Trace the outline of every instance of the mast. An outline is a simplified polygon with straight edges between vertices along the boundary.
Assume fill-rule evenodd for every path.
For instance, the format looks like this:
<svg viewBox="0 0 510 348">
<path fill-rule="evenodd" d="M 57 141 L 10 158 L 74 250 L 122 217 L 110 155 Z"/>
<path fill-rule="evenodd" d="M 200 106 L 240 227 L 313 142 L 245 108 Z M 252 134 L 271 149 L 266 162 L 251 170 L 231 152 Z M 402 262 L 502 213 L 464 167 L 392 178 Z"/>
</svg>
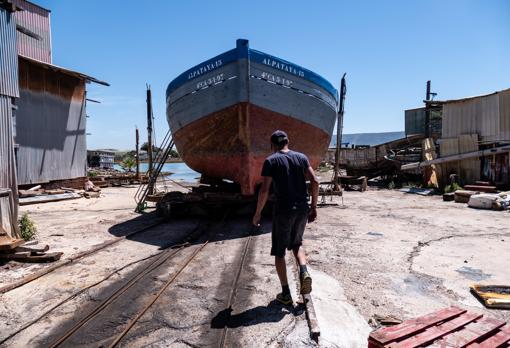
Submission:
<svg viewBox="0 0 510 348">
<path fill-rule="evenodd" d="M 334 181 L 334 191 L 336 192 L 340 191 L 339 169 L 340 155 L 340 151 L 342 139 L 343 127 L 344 107 L 344 103 L 346 91 L 346 83 L 345 79 L 346 73 L 344 73 L 341 80 L 340 97 L 339 104 L 339 108 L 337 116 L 337 131 L 336 148 L 335 159 L 334 178 L 333 183 Z"/>
<path fill-rule="evenodd" d="M 148 142 L 148 146 L 147 150 L 148 156 L 148 166 L 147 177 L 150 177 L 152 175 L 153 167 L 153 156 L 152 152 L 153 148 L 152 137 L 153 130 L 152 119 L 152 105 L 151 90 L 149 85 L 147 85 L 147 124 Z M 150 195 L 154 192 L 149 192 Z M 152 187 L 151 189 L 150 191 L 152 191 Z"/>
</svg>

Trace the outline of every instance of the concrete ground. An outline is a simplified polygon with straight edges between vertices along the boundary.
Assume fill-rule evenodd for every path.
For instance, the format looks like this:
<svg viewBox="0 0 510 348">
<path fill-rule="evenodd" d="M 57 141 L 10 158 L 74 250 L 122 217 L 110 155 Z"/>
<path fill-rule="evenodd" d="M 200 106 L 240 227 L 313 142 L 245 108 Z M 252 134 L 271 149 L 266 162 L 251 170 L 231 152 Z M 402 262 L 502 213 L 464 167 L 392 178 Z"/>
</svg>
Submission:
<svg viewBox="0 0 510 348">
<path fill-rule="evenodd" d="M 476 282 L 510 284 L 510 276 L 506 269 L 510 263 L 510 213 L 470 209 L 466 205 L 442 201 L 440 197 L 425 197 L 386 190 L 370 190 L 363 193 L 345 191 L 343 207 L 339 197 L 331 201 L 340 205 L 320 208 L 317 222 L 308 225 L 304 236 L 314 283 L 313 298 L 321 331 L 320 347 L 363 347 L 371 329 L 367 323 L 376 315 L 389 315 L 402 319 L 418 316 L 449 305 L 456 305 L 510 321 L 510 311 L 486 310 L 469 292 L 469 285 Z M 74 321 L 142 266 L 142 259 L 159 252 L 161 247 L 177 241 L 203 222 L 196 219 L 182 219 L 169 222 L 89 256 L 22 287 L 0 295 L 0 341 L 29 321 L 83 287 L 99 281 L 120 267 L 131 264 L 90 290 L 73 299 L 3 345 L 11 347 L 45 346 Z M 139 321 L 123 342 L 122 346 L 204 346 L 213 343 L 225 326 L 224 313 L 226 300 L 238 262 L 238 255 L 246 240 L 250 217 L 237 216 L 216 231 L 214 239 L 162 297 Z M 253 237 L 226 334 L 233 345 L 257 347 L 291 347 L 316 345 L 308 337 L 308 329 L 302 307 L 286 308 L 273 302 L 274 294 L 280 290 L 269 251 L 270 241 L 270 222 L 266 221 L 261 234 Z M 133 213 L 135 188 L 107 188 L 99 199 L 83 199 L 22 207 L 35 221 L 39 229 L 38 239 L 56 251 L 64 251 L 65 258 L 153 222 L 154 216 Z M 143 299 L 144 291 L 139 289 L 120 302 L 104 320 L 108 325 L 92 328 L 73 339 L 73 346 L 96 346 L 110 341 Z M 0 287 L 48 265 L 27 265 L 11 262 L 0 266 Z M 191 248 L 179 258 L 165 264 L 163 269 L 151 276 L 155 290 L 191 252 Z M 295 270 L 289 257 L 289 274 L 293 276 Z"/>
</svg>

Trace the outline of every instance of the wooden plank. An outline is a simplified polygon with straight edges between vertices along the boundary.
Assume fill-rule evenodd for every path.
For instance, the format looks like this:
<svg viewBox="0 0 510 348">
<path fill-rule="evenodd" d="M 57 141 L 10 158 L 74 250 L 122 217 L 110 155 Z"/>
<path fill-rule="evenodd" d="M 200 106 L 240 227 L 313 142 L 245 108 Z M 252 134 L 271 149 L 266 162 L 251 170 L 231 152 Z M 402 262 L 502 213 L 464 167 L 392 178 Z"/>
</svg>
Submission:
<svg viewBox="0 0 510 348">
<path fill-rule="evenodd" d="M 384 347 L 393 348 L 412 348 L 424 345 L 442 337 L 482 317 L 482 314 L 472 313 L 463 313 L 462 315 L 437 326 L 433 326 L 428 328 L 423 332 L 408 338 L 402 341 L 390 344 Z"/>
<path fill-rule="evenodd" d="M 488 338 L 480 343 L 474 343 L 466 347 L 469 348 L 493 348 L 502 347 L 510 342 L 510 325 L 507 325 L 501 328 L 499 332 L 489 338 Z"/>
<path fill-rule="evenodd" d="M 34 255 L 30 252 L 19 252 L 21 253 L 8 254 L 4 254 L 0 255 L 0 259 L 5 259 L 17 261 L 22 262 L 38 263 L 47 262 L 51 262 L 59 260 L 63 253 L 61 252 L 46 253 L 41 255 Z"/>
<path fill-rule="evenodd" d="M 22 198 L 19 199 L 19 204 L 20 206 L 32 204 L 37 204 L 41 203 L 54 202 L 64 200 L 81 198 L 82 196 L 78 194 L 74 193 L 63 193 L 65 194 L 52 195 L 48 195 L 32 197 Z"/>
<path fill-rule="evenodd" d="M 465 190 L 469 190 L 481 192 L 490 193 L 497 193 L 497 189 L 495 186 L 491 186 L 473 185 L 465 185 L 464 188 Z"/>
<path fill-rule="evenodd" d="M 320 334 L 320 330 L 317 319 L 315 310 L 312 299 L 310 294 L 305 294 L 307 295 L 302 295 L 304 302 L 305 306 L 306 318 L 307 316 L 310 331 L 310 335 L 313 340 L 317 342 L 319 338 Z"/>
<path fill-rule="evenodd" d="M 484 337 L 486 337 L 498 329 L 504 326 L 505 322 L 492 318 L 487 317 L 477 321 L 469 324 L 462 330 L 454 333 L 445 337 L 438 343 L 438 347 L 464 347 Z"/>
<path fill-rule="evenodd" d="M 449 307 L 427 315 L 406 321 L 401 324 L 394 326 L 380 329 L 370 334 L 371 338 L 382 344 L 386 344 L 393 341 L 406 337 L 421 330 L 423 330 L 440 322 L 457 316 L 466 312 L 467 311 L 456 307 Z"/>
<path fill-rule="evenodd" d="M 29 252 L 18 252 L 14 253 L 0 254 L 0 259 L 9 260 L 16 260 L 25 258 L 30 256 L 31 253 Z"/>
<path fill-rule="evenodd" d="M 0 250 L 12 250 L 16 248 L 25 243 L 26 242 L 22 239 L 15 239 L 8 237 L 4 238 L 0 237 Z"/>
</svg>

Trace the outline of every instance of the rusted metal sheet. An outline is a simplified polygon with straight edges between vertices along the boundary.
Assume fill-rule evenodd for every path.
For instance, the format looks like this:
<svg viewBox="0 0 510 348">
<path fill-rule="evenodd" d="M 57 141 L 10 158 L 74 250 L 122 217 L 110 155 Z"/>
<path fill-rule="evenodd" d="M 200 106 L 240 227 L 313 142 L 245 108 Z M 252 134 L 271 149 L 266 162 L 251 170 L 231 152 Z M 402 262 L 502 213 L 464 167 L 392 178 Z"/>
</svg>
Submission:
<svg viewBox="0 0 510 348">
<path fill-rule="evenodd" d="M 22 10 L 15 13 L 16 22 L 18 26 L 17 39 L 17 50 L 19 54 L 47 63 L 52 63 L 51 38 L 50 11 L 30 2 L 23 0 L 12 0 L 12 2 Z"/>
<path fill-rule="evenodd" d="M 7 196 L 0 197 L 0 225 L 11 237 L 15 237 L 17 233 L 17 192 L 16 169 L 12 136 L 12 113 L 11 96 L 0 95 L 0 189 L 9 189 L 11 193 Z"/>
<path fill-rule="evenodd" d="M 14 14 L 0 7 L 0 95 L 15 97 L 19 97 L 18 84 L 18 62 L 16 52 L 16 27 Z"/>
<path fill-rule="evenodd" d="M 16 26 L 13 13 L 8 11 L 0 6 L 0 189 L 3 193 L 0 198 L 0 232 L 5 231 L 11 237 L 17 236 L 17 190 L 16 171 L 13 142 L 12 111 L 12 99 L 19 96 L 18 83 L 18 68 L 15 42 L 16 34 Z"/>
<path fill-rule="evenodd" d="M 54 180 L 68 179 L 86 176 L 86 143 L 85 80 L 69 75 L 58 70 L 49 69 L 39 64 L 36 64 L 21 58 L 19 62 L 20 86 L 20 97 L 16 118 L 16 142 L 19 146 L 18 153 L 18 178 L 19 184 L 29 184 L 42 183 Z"/>
</svg>

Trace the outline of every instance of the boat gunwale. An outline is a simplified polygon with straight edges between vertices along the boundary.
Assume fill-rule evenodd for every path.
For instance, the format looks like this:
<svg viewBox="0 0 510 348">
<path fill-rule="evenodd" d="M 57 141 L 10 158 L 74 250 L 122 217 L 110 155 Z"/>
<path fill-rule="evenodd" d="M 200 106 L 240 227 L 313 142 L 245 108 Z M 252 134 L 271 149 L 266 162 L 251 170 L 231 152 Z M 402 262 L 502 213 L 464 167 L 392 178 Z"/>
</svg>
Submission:
<svg viewBox="0 0 510 348">
<path fill-rule="evenodd" d="M 301 70 L 305 73 L 304 77 L 296 76 L 299 78 L 310 82 L 322 88 L 332 96 L 338 104 L 338 92 L 330 82 L 320 75 L 310 70 L 299 65 L 286 60 L 261 51 L 249 48 L 246 50 L 241 49 L 238 47 L 222 53 L 204 61 L 186 70 L 171 81 L 166 90 L 166 99 L 168 100 L 171 93 L 172 93 L 186 83 L 195 79 L 207 73 L 206 72 L 190 79 L 188 78 L 189 74 L 195 71 L 199 68 L 215 62 L 222 58 L 222 65 L 210 70 L 211 71 L 216 70 L 230 63 L 238 61 L 242 59 L 247 59 L 252 62 L 250 57 L 252 52 L 259 55 L 275 60 Z M 264 65 L 262 62 L 252 61 L 259 64 Z M 269 65 L 267 66 L 276 69 Z"/>
</svg>

